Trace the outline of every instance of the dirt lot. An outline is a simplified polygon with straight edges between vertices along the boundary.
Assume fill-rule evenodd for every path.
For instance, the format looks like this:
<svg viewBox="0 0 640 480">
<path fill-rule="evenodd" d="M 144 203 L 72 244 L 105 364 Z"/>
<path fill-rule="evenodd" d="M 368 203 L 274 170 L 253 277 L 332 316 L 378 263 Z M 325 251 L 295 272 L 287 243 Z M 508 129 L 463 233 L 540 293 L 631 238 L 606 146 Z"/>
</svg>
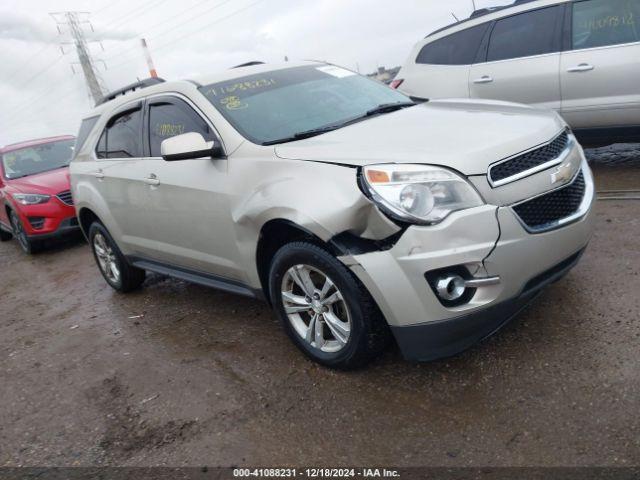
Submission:
<svg viewBox="0 0 640 480">
<path fill-rule="evenodd" d="M 259 302 L 152 275 L 142 291 L 126 296 L 114 293 L 101 278 L 85 243 L 72 241 L 30 258 L 23 255 L 14 241 L 0 246 L 0 465 L 317 465 L 474 466 L 501 465 L 640 465 L 640 201 L 599 201 L 597 208 L 597 233 L 584 259 L 568 277 L 547 292 L 500 334 L 454 359 L 423 365 L 407 364 L 394 349 L 366 370 L 347 374 L 328 371 L 309 362 L 288 341 L 268 308 Z M 625 161 L 616 166 L 596 167 L 599 190 L 640 187 L 640 162 Z"/>
</svg>

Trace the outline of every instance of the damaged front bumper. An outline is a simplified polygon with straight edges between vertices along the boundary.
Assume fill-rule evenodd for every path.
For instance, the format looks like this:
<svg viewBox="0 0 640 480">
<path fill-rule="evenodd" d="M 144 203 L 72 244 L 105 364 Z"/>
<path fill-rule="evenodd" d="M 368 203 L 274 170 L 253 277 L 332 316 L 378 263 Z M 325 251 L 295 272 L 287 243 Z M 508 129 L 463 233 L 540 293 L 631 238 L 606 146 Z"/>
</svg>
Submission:
<svg viewBox="0 0 640 480">
<path fill-rule="evenodd" d="M 427 227 L 411 226 L 391 249 L 340 258 L 352 270 L 369 291 L 382 311 L 405 357 L 410 360 L 427 361 L 454 355 L 492 334 L 514 316 L 546 286 L 560 279 L 578 262 L 592 235 L 594 216 L 592 205 L 595 198 L 591 173 L 585 165 L 584 170 L 590 184 L 585 195 L 586 210 L 583 216 L 560 228 L 542 233 L 532 234 L 525 229 L 511 207 L 487 205 L 455 213 L 439 225 Z M 442 301 L 429 283 L 429 272 L 464 268 L 472 278 L 500 278 L 499 282 L 480 284 L 464 304 L 451 306 Z"/>
</svg>

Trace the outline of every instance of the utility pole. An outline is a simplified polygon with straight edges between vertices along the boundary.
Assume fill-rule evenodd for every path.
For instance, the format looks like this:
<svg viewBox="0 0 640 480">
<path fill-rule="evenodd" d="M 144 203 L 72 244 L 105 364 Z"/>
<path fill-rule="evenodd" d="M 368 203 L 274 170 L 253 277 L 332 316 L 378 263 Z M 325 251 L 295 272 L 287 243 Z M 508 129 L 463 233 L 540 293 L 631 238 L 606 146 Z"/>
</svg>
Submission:
<svg viewBox="0 0 640 480">
<path fill-rule="evenodd" d="M 61 42 L 61 51 L 65 55 L 64 45 L 74 45 L 78 58 L 78 63 L 82 70 L 87 86 L 90 95 L 96 103 L 100 102 L 104 96 L 105 92 L 104 83 L 99 75 L 93 59 L 88 45 L 91 41 L 87 40 L 83 27 L 87 26 L 93 31 L 93 27 L 88 19 L 89 12 L 66 11 L 64 12 L 54 12 L 50 14 L 56 22 L 58 31 L 60 35 L 64 34 L 63 27 L 71 37 L 71 41 L 65 41 Z M 75 70 L 72 62 L 72 70 L 75 74 Z"/>
<path fill-rule="evenodd" d="M 151 79 L 152 78 L 157 78 L 158 76 L 147 44 L 146 39 L 142 38 L 141 41 L 142 48 L 146 59 L 150 74 Z"/>
</svg>

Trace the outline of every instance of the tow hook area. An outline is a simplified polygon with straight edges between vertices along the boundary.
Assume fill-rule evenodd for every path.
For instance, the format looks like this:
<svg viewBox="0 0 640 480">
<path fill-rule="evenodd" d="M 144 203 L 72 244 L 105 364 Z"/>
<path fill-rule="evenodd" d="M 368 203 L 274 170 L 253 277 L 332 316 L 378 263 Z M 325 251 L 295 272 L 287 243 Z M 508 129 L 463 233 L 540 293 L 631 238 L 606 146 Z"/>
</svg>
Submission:
<svg viewBox="0 0 640 480">
<path fill-rule="evenodd" d="M 461 266 L 429 272 L 426 276 L 429 282 L 442 304 L 448 307 L 453 307 L 465 304 L 472 299 L 478 288 L 494 286 L 501 284 L 501 277 L 496 275 L 492 276 L 488 274 L 484 263 L 486 259 L 490 257 L 499 243 L 502 233 L 499 220 L 499 209 L 497 206 L 495 210 L 496 221 L 498 229 L 498 236 L 493 247 L 483 260 L 482 265 L 470 273 L 467 269 Z"/>
<path fill-rule="evenodd" d="M 440 277 L 436 282 L 436 291 L 440 298 L 447 301 L 455 301 L 461 298 L 469 290 L 474 290 L 480 287 L 496 285 L 500 283 L 500 276 L 467 279 L 455 274 L 450 275 Z"/>
<path fill-rule="evenodd" d="M 364 253 L 353 253 L 339 257 L 359 278 L 375 299 L 390 324 L 401 326 L 455 317 L 494 301 L 504 286 L 497 272 L 488 273 L 483 262 L 494 250 L 501 236 L 495 206 L 485 205 L 477 208 L 456 212 L 440 224 L 429 226 L 409 226 L 391 247 L 387 244 L 382 248 Z"/>
</svg>

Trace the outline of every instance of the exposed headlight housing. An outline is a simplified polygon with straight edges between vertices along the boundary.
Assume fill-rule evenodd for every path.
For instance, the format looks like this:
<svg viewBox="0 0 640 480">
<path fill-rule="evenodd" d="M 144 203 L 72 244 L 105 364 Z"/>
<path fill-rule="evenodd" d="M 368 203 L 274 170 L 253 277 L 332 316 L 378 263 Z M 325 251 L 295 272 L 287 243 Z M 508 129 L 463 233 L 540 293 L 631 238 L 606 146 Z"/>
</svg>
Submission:
<svg viewBox="0 0 640 480">
<path fill-rule="evenodd" d="M 34 205 L 47 203 L 51 197 L 50 195 L 38 194 L 12 194 L 12 196 L 15 200 L 23 205 Z"/>
<path fill-rule="evenodd" d="M 485 203 L 472 185 L 461 176 L 447 169 L 432 166 L 405 164 L 384 164 L 364 167 L 362 173 L 364 187 L 372 200 L 389 216 L 399 221 L 424 225 L 433 225 L 442 221 L 453 212 L 483 205 Z"/>
</svg>

